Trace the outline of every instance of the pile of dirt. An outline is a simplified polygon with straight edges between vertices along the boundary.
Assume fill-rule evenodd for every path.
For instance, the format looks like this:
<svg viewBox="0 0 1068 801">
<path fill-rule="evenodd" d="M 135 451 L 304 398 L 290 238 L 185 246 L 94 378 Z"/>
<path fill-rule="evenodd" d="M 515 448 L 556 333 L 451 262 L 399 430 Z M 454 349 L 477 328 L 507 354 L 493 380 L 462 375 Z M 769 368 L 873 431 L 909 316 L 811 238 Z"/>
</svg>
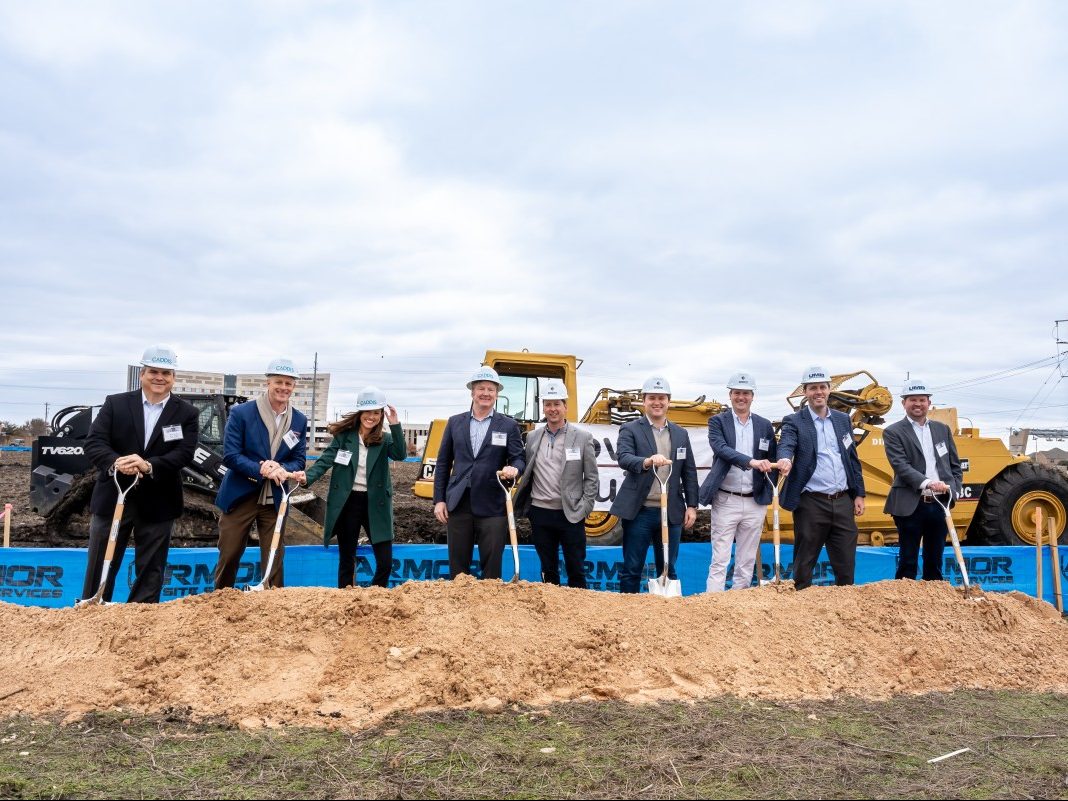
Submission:
<svg viewBox="0 0 1068 801">
<path fill-rule="evenodd" d="M 1068 629 L 1051 607 L 1015 593 L 970 600 L 946 583 L 901 581 L 796 592 L 788 585 L 678 599 L 619 595 L 526 583 L 513 585 L 463 578 L 457 581 L 411 582 L 390 590 L 291 588 L 255 594 L 227 590 L 156 605 L 121 605 L 54 610 L 0 604 L 0 622 L 9 649 L 0 667 L 0 694 L 11 713 L 79 713 L 117 708 L 145 713 L 177 708 L 198 716 L 225 716 L 246 726 L 289 724 L 358 727 L 376 723 L 391 712 L 463 707 L 491 711 L 507 704 L 614 698 L 636 702 L 724 695 L 786 700 L 850 695 L 871 698 L 963 688 L 1068 691 Z"/>
</svg>

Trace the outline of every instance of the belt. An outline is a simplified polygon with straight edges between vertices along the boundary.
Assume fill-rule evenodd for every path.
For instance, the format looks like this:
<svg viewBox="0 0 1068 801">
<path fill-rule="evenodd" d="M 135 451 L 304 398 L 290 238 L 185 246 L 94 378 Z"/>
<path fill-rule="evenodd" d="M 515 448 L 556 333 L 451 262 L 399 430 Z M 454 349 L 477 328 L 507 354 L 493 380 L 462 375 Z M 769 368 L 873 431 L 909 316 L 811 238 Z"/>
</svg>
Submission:
<svg viewBox="0 0 1068 801">
<path fill-rule="evenodd" d="M 730 495 L 741 497 L 753 497 L 754 493 L 752 492 L 736 492 L 720 488 L 719 491 Z"/>
<path fill-rule="evenodd" d="M 804 490 L 803 494 L 807 494 L 833 500 L 847 494 L 846 490 L 839 491 L 834 493 L 828 493 Z"/>
</svg>

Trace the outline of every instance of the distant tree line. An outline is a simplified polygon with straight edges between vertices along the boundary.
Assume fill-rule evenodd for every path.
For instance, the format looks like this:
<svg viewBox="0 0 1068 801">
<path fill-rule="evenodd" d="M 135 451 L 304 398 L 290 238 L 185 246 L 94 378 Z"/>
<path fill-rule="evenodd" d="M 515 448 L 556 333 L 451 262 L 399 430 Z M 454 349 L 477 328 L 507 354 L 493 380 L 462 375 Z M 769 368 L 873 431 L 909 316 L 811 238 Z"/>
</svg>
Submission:
<svg viewBox="0 0 1068 801">
<path fill-rule="evenodd" d="M 0 420 L 0 444 L 8 444 L 12 439 L 21 438 L 32 438 L 50 433 L 45 419 L 39 418 L 33 418 L 20 424 L 5 420 Z"/>
</svg>

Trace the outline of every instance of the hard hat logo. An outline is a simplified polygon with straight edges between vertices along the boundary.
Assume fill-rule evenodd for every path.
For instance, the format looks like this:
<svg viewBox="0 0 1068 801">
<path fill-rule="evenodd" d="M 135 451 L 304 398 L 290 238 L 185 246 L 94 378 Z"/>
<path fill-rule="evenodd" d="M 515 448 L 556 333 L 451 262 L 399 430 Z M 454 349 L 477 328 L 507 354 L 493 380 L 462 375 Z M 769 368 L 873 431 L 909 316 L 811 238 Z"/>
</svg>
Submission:
<svg viewBox="0 0 1068 801">
<path fill-rule="evenodd" d="M 923 395 L 930 396 L 931 394 L 924 381 L 917 379 L 911 379 L 904 384 L 901 393 L 901 397 L 903 398 L 915 395 Z"/>
<path fill-rule="evenodd" d="M 642 392 L 644 394 L 654 393 L 671 395 L 671 391 L 669 382 L 661 376 L 652 376 L 647 379 L 643 385 Z"/>
<path fill-rule="evenodd" d="M 727 383 L 727 390 L 746 390 L 755 392 L 756 388 L 755 380 L 750 373 L 736 373 L 730 377 Z"/>
<path fill-rule="evenodd" d="M 372 386 L 367 386 L 357 395 L 356 407 L 358 411 L 371 411 L 383 409 L 387 405 L 384 393 L 376 387 Z"/>
<path fill-rule="evenodd" d="M 830 383 L 829 374 L 822 367 L 812 366 L 806 370 L 802 377 L 801 382 L 802 385 L 814 383 Z"/>
<path fill-rule="evenodd" d="M 560 381 L 556 379 L 549 379 L 546 383 L 544 391 L 542 395 L 542 400 L 568 400 L 568 395 L 567 390 L 564 384 Z"/>
<path fill-rule="evenodd" d="M 166 346 L 158 345 L 147 348 L 144 352 L 140 365 L 145 366 L 158 367 L 172 370 L 177 369 L 177 358 L 174 351 Z"/>
<path fill-rule="evenodd" d="M 279 358 L 272 361 L 268 366 L 265 372 L 266 376 L 278 375 L 288 377 L 294 379 L 298 379 L 299 375 L 292 360 L 284 358 Z"/>
<path fill-rule="evenodd" d="M 486 381 L 497 384 L 498 391 L 503 390 L 503 386 L 500 381 L 497 372 L 491 367 L 483 366 L 472 375 L 466 385 L 468 389 L 472 389 L 475 383 Z"/>
</svg>

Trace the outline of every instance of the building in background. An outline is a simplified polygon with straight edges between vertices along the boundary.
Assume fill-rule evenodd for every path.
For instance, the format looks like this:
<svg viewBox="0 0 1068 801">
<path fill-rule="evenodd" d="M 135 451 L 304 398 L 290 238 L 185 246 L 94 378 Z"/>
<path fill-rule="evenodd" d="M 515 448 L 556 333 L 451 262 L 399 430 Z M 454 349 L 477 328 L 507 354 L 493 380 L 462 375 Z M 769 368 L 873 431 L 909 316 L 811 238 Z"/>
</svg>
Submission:
<svg viewBox="0 0 1068 801">
<path fill-rule="evenodd" d="M 253 399 L 264 391 L 266 378 L 262 373 L 244 374 L 230 374 L 185 370 L 177 370 L 175 374 L 175 385 L 173 391 L 177 394 L 211 394 L 240 395 Z M 313 373 L 301 373 L 291 398 L 292 405 L 305 414 L 309 421 L 307 430 L 309 450 L 318 451 L 326 447 L 331 439 L 325 428 L 329 424 L 322 419 L 327 409 L 330 384 L 330 374 L 320 372 L 315 375 L 315 405 L 320 419 L 316 422 L 314 439 L 311 430 Z M 140 366 L 130 365 L 128 369 L 128 390 L 137 389 L 140 385 L 139 376 Z"/>
</svg>

